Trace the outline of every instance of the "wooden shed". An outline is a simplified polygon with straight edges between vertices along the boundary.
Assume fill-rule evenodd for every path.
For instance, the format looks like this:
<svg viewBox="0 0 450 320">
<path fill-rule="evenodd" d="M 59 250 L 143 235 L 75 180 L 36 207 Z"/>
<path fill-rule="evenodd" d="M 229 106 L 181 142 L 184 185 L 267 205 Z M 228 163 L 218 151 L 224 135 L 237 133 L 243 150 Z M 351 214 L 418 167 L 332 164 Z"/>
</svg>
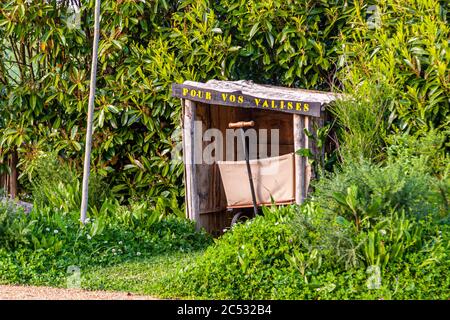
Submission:
<svg viewBox="0 0 450 320">
<path fill-rule="evenodd" d="M 252 121 L 253 129 L 266 134 L 267 139 L 263 139 L 258 136 L 255 149 L 249 155 L 253 170 L 259 170 L 259 166 L 265 166 L 278 156 L 277 161 L 283 161 L 277 172 L 265 180 L 276 189 L 281 186 L 285 189 L 278 199 L 271 199 L 277 190 L 270 190 L 271 200 L 278 204 L 302 203 L 307 195 L 312 174 L 311 167 L 306 158 L 295 154 L 296 150 L 307 148 L 313 152 L 317 152 L 313 139 L 309 139 L 305 132 L 305 128 L 314 135 L 315 130 L 323 125 L 325 112 L 325 105 L 336 99 L 337 95 L 332 93 L 255 84 L 251 81 L 225 81 L 211 80 L 206 83 L 186 81 L 182 84 L 173 84 L 172 89 L 173 96 L 180 98 L 182 103 L 183 143 L 183 158 L 185 167 L 186 209 L 187 218 L 194 220 L 199 228 L 203 227 L 210 233 L 217 235 L 230 225 L 233 214 L 232 208 L 245 208 L 239 201 L 230 206 L 230 191 L 234 197 L 241 195 L 248 195 L 248 182 L 239 174 L 243 159 L 224 159 L 225 154 L 229 155 L 232 145 L 228 142 L 219 141 L 217 134 L 221 133 L 226 138 L 231 123 Z M 219 168 L 222 163 L 235 165 L 236 180 L 228 194 L 224 185 L 231 183 L 228 172 L 225 182 L 224 169 Z M 213 142 L 218 146 L 218 141 L 223 144 L 220 151 L 215 150 L 215 161 L 202 161 L 202 155 Z M 258 177 L 252 177 L 258 193 L 258 206 L 267 204 L 259 194 L 266 191 L 263 186 L 259 191 Z M 211 129 L 216 134 L 215 141 L 207 131 Z M 268 154 L 268 150 L 276 149 L 278 154 Z M 237 157 L 238 146 L 231 151 Z M 269 135 L 275 131 L 278 135 Z M 265 155 L 259 151 L 265 150 Z"/>
</svg>

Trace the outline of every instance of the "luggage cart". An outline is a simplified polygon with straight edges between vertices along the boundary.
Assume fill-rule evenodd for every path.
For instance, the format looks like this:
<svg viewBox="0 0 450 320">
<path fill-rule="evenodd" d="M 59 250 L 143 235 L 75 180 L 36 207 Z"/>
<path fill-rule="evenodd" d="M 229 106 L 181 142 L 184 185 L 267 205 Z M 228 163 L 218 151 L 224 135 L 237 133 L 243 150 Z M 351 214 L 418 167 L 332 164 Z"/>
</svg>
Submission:
<svg viewBox="0 0 450 320">
<path fill-rule="evenodd" d="M 241 132 L 241 142 L 244 152 L 245 161 L 217 161 L 224 190 L 227 202 L 227 210 L 233 214 L 231 226 L 240 221 L 244 221 L 258 214 L 258 207 L 265 205 L 273 205 L 290 204 L 295 202 L 294 182 L 294 152 L 281 156 L 249 160 L 249 149 L 248 142 L 243 132 Z M 241 121 L 234 123 L 229 123 L 229 128 L 245 130 L 243 129 L 254 126 L 254 121 Z M 249 212 L 246 208 L 252 208 L 253 210 Z"/>
</svg>

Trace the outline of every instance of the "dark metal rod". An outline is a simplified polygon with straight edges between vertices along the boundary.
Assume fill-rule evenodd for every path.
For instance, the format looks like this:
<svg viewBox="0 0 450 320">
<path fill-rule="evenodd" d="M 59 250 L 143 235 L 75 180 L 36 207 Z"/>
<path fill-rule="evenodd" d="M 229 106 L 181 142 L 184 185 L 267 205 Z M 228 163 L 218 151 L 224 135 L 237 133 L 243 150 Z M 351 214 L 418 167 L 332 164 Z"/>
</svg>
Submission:
<svg viewBox="0 0 450 320">
<path fill-rule="evenodd" d="M 258 212 L 254 187 L 251 169 L 249 161 L 249 156 L 248 145 L 246 141 L 245 134 L 244 130 L 242 128 L 242 143 L 243 145 L 245 158 L 248 176 L 251 192 L 252 200 L 254 215 L 256 217 Z"/>
</svg>

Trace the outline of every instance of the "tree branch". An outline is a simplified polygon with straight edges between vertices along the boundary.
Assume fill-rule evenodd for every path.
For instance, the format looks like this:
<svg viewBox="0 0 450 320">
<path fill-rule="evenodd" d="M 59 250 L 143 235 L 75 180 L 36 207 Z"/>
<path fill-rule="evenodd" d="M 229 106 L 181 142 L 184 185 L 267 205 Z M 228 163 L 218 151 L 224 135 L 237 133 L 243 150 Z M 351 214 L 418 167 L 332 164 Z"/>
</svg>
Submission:
<svg viewBox="0 0 450 320">
<path fill-rule="evenodd" d="M 22 68 L 22 64 L 19 58 L 19 51 L 14 42 L 14 40 L 10 35 L 9 39 L 11 44 L 11 48 L 13 52 L 14 56 L 19 67 L 21 81 L 23 81 L 25 76 L 24 72 Z"/>
</svg>

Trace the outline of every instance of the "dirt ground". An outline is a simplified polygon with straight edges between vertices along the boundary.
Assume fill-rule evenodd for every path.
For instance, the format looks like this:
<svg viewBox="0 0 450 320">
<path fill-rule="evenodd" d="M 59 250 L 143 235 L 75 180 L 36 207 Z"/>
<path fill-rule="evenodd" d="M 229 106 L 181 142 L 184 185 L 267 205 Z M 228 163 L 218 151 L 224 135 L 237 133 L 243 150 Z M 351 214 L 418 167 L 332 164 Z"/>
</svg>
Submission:
<svg viewBox="0 0 450 320">
<path fill-rule="evenodd" d="M 142 296 L 124 292 L 90 291 L 78 289 L 65 289 L 46 287 L 22 286 L 0 285 L 0 300 L 155 300 L 156 298 L 148 296 Z"/>
</svg>

